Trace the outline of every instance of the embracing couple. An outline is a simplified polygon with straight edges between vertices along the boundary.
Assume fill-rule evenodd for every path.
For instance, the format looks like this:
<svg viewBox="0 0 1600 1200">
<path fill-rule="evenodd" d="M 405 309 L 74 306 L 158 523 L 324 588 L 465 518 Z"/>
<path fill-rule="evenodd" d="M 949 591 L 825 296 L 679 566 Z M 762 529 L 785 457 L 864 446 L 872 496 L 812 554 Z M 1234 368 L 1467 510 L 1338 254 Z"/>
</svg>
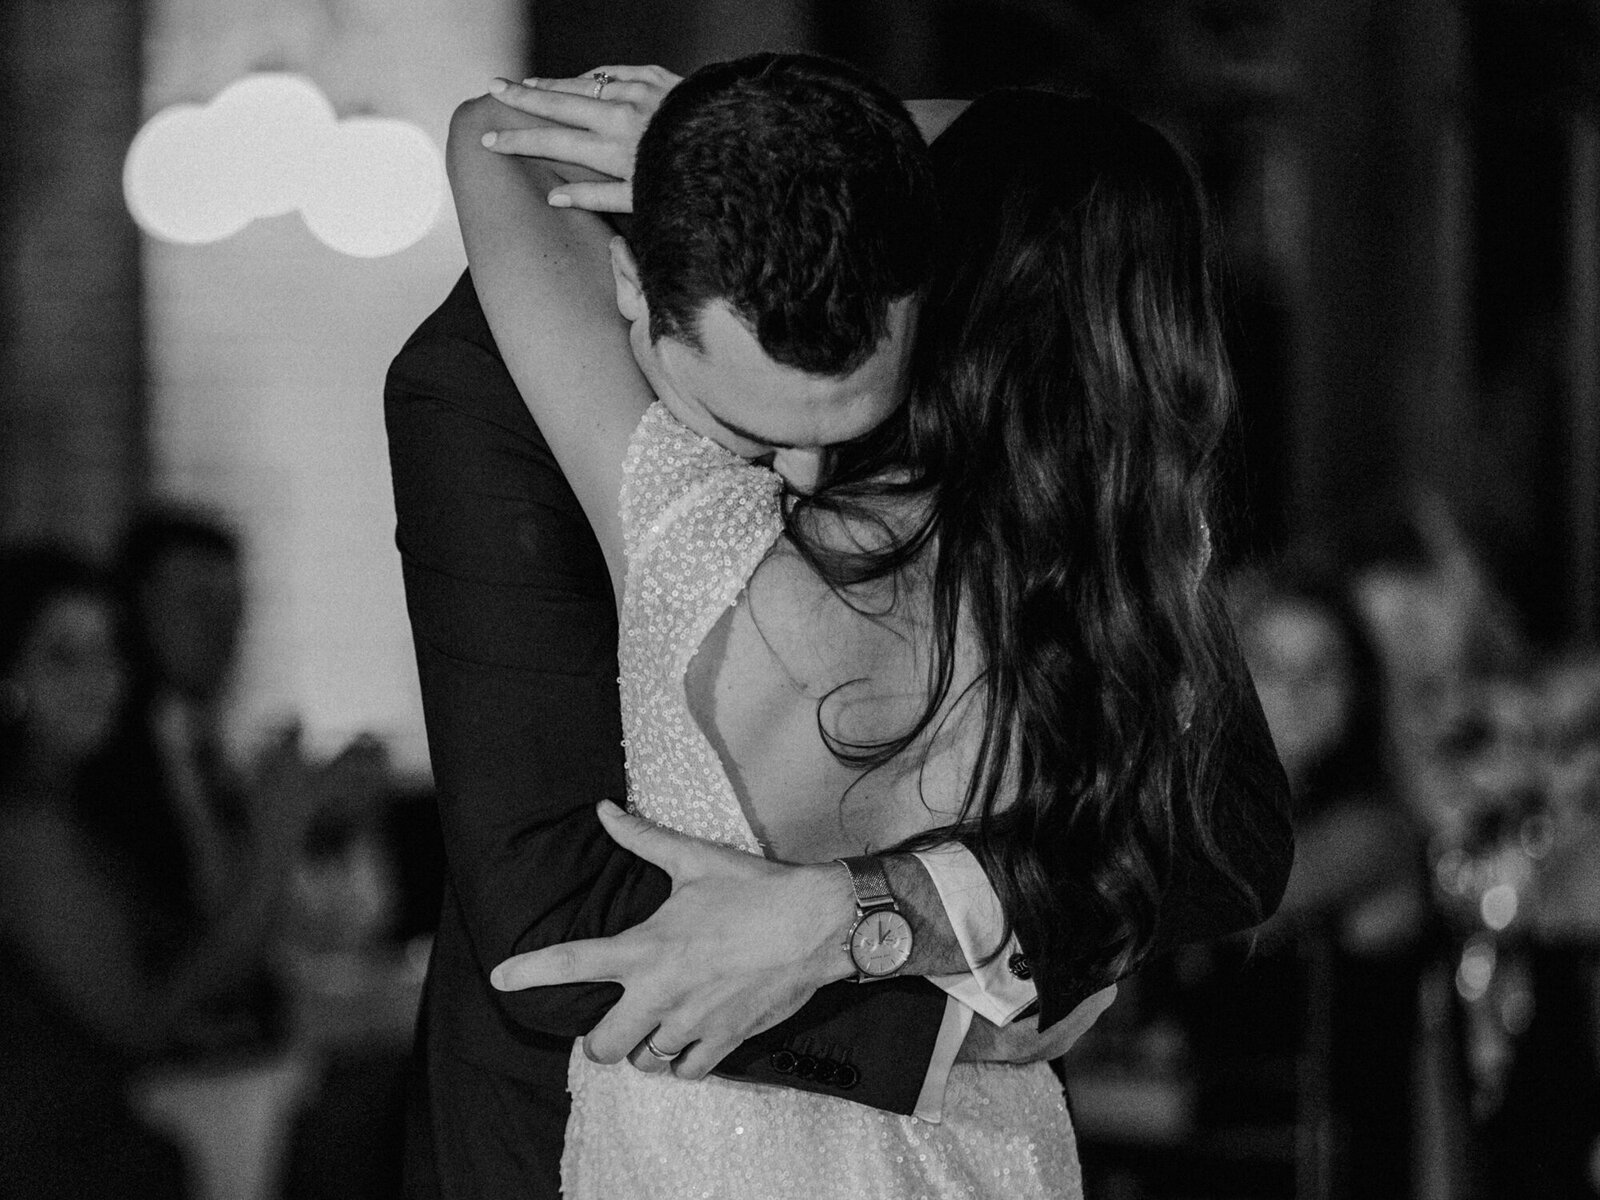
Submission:
<svg viewBox="0 0 1600 1200">
<path fill-rule="evenodd" d="M 497 84 L 455 114 L 448 161 L 471 272 L 394 360 L 386 392 L 398 529 L 450 871 L 419 1029 L 406 1170 L 411 1197 L 1079 1196 L 1075 1139 L 1050 1065 L 1110 1001 L 1114 982 L 1161 948 L 1248 928 L 1275 907 L 1292 856 L 1286 788 L 1218 598 L 1206 512 L 1232 393 L 1213 296 L 1211 232 L 1197 181 L 1160 133 L 1104 103 L 1026 91 L 908 109 L 855 69 L 802 55 L 759 55 L 678 78 L 657 68 L 610 67 L 583 78 Z"/>
</svg>

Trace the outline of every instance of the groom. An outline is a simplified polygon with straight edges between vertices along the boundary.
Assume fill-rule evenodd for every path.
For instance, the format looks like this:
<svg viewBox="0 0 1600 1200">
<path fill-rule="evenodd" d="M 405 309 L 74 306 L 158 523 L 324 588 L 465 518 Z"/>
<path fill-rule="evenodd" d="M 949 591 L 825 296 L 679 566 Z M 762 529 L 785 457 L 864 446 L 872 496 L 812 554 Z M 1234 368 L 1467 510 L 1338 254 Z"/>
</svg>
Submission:
<svg viewBox="0 0 1600 1200">
<path fill-rule="evenodd" d="M 500 994 L 486 983 L 490 969 L 511 954 L 559 942 L 614 934 L 673 906 L 665 873 L 613 843 L 594 818 L 595 800 L 624 795 L 617 710 L 614 607 L 606 568 L 583 516 L 500 361 L 467 277 L 415 335 L 392 366 L 385 394 L 401 548 L 451 875 L 418 1031 L 417 1081 L 408 1151 L 408 1196 L 554 1196 L 566 1107 L 565 1068 L 573 1038 L 587 1033 L 618 998 L 613 984 L 584 984 Z M 730 1053 L 717 1070 L 732 1077 L 827 1092 L 893 1111 L 914 1112 L 951 1056 L 945 992 L 909 976 L 863 988 L 835 984 L 789 1019 Z M 831 136 L 842 156 L 879 155 L 889 173 L 918 144 L 899 104 L 851 70 L 782 57 L 734 72 L 729 86 L 760 87 L 804 73 L 810 105 L 820 91 L 842 114 L 804 150 L 815 155 Z M 1251 879 L 1271 905 L 1287 865 L 1284 796 L 1264 732 L 1246 730 L 1236 803 L 1263 848 Z M 843 235 L 817 250 L 832 282 L 859 280 L 874 246 L 916 244 L 915 210 L 841 214 Z M 938 947 L 926 969 L 964 970 L 947 915 L 936 904 L 912 910 L 918 943 Z M 738 193 L 729 174 L 763 167 L 735 161 L 697 178 L 696 186 Z M 853 298 L 880 312 L 908 289 L 900 280 L 883 292 Z M 708 102 L 696 119 L 747 120 L 745 110 Z M 1256 913 L 1217 914 L 1223 931 L 1250 923 Z M 641 831 L 613 820 L 614 832 L 644 849 Z M 1214 886 L 1190 880 L 1194 892 L 1227 909 Z M 1046 1015 L 1061 1015 L 1066 999 L 1045 995 Z M 1008 958 L 999 971 L 1026 976 L 1026 963 Z M 700 853 L 691 842 L 671 844 L 678 859 Z M 863 333 L 858 352 L 871 356 L 876 340 Z M 860 138 L 863 111 L 873 137 Z"/>
</svg>

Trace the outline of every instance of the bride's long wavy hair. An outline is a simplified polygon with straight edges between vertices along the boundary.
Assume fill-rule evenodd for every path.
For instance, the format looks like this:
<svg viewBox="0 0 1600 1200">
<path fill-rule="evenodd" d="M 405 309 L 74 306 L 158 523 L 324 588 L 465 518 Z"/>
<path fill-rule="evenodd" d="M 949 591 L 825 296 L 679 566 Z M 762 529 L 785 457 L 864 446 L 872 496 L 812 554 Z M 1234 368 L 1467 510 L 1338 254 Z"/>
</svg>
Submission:
<svg viewBox="0 0 1600 1200">
<path fill-rule="evenodd" d="M 1214 237 L 1204 197 L 1187 163 L 1165 136 L 1125 112 L 1095 100 L 1035 92 L 999 92 L 975 102 L 932 147 L 944 219 L 935 278 L 920 314 L 911 400 L 891 423 L 838 460 L 825 488 L 788 506 L 789 534 L 815 567 L 841 590 L 915 567 L 931 579 L 936 638 L 932 684 L 921 722 L 888 744 L 831 743 L 839 757 L 869 768 L 912 746 L 951 697 L 958 623 L 975 633 L 984 655 L 982 748 L 955 833 L 985 865 L 1016 936 L 1049 974 L 1108 981 L 1134 968 L 1152 941 L 1178 848 L 1209 859 L 1256 903 L 1209 833 L 1218 733 L 1229 719 L 1220 682 L 1227 627 L 1210 573 L 1209 509 L 1218 447 L 1231 418 L 1233 395 L 1214 292 Z M 816 535 L 818 514 L 882 515 L 885 493 L 914 493 L 924 515 L 871 551 L 841 549 Z M 907 846 L 948 840 L 948 826 Z"/>
</svg>

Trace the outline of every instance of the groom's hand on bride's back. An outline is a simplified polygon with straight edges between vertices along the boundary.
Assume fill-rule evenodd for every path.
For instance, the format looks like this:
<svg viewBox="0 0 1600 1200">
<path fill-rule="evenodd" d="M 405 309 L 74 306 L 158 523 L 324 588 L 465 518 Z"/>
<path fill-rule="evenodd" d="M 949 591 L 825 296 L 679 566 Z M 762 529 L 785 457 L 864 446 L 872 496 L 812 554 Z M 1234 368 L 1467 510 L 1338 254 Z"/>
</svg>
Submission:
<svg viewBox="0 0 1600 1200">
<path fill-rule="evenodd" d="M 494 969 L 490 982 L 502 991 L 596 980 L 621 983 L 625 994 L 584 1039 L 585 1052 L 595 1061 L 610 1064 L 626 1058 L 650 1073 L 670 1069 L 683 1078 L 702 1078 L 739 1044 L 794 1014 L 819 988 L 853 974 L 845 942 L 856 911 L 849 876 L 834 863 L 802 866 L 777 862 L 674 832 L 624 812 L 608 802 L 599 806 L 603 826 L 620 845 L 666 870 L 673 880 L 670 900 L 642 924 L 611 937 L 569 942 L 509 958 Z M 647 1037 L 666 1058 L 643 1052 Z"/>
</svg>

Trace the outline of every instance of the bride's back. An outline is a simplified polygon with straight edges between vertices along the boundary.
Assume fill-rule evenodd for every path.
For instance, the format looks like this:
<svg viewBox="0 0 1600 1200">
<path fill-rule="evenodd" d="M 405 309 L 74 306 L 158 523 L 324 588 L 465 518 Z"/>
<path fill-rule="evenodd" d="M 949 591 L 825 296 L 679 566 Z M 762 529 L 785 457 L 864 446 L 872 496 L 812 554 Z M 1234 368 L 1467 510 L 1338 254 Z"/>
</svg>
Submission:
<svg viewBox="0 0 1600 1200">
<path fill-rule="evenodd" d="M 842 760 L 836 749 L 858 749 L 900 737 L 916 724 L 927 704 L 934 638 L 928 582 L 916 567 L 846 596 L 832 590 L 786 540 L 762 563 L 736 605 L 723 615 L 690 664 L 685 682 L 691 713 L 720 756 L 751 826 L 770 856 L 791 861 L 818 861 L 893 845 L 910 835 L 954 821 L 964 796 L 981 730 L 981 689 L 966 687 L 980 673 L 976 648 L 965 630 L 958 638 L 952 695 L 927 731 L 890 761 L 869 772 Z"/>
</svg>

